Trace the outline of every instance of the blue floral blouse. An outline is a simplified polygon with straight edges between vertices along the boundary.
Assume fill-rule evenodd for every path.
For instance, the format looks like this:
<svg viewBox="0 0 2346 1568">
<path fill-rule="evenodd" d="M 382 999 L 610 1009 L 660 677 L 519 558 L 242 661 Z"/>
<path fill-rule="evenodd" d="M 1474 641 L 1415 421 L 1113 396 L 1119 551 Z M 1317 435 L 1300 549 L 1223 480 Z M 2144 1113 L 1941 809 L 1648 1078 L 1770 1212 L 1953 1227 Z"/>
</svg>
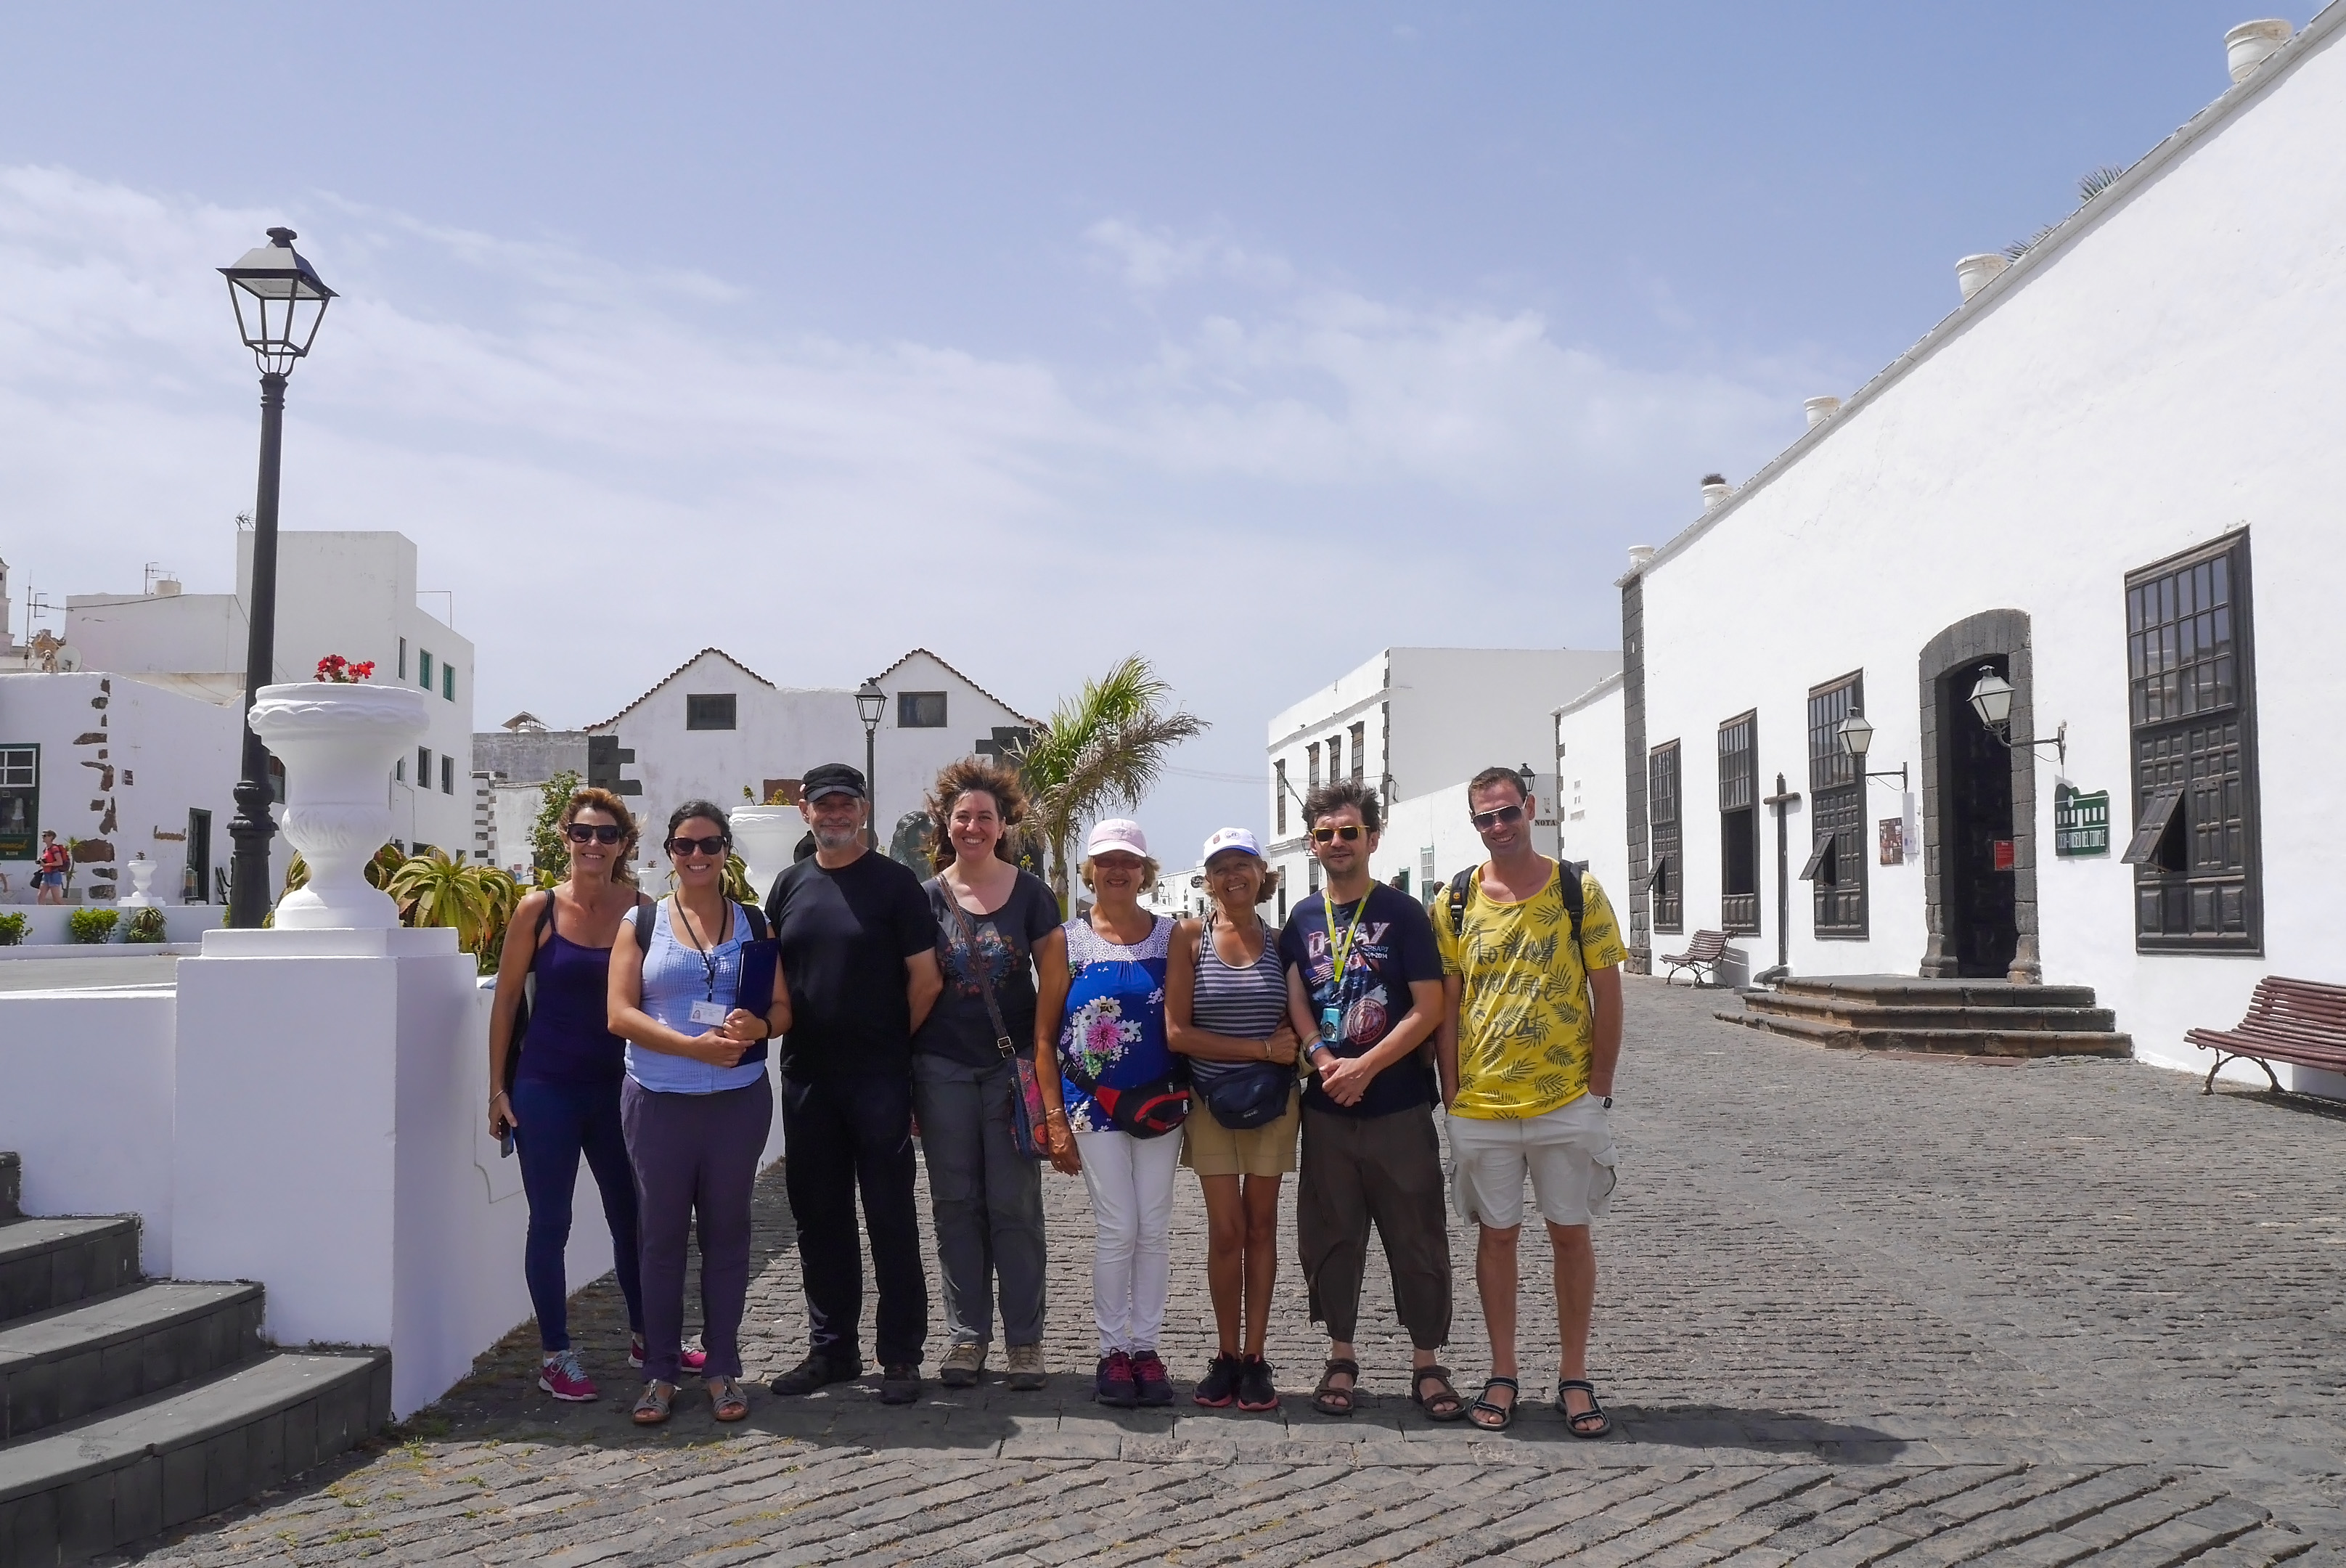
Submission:
<svg viewBox="0 0 2346 1568">
<path fill-rule="evenodd" d="M 1065 924 L 1071 983 L 1058 1042 L 1061 1067 L 1078 1061 L 1093 1080 L 1110 1088 L 1132 1087 L 1164 1078 L 1174 1071 L 1175 1058 L 1166 1040 L 1165 983 L 1173 921 L 1157 916 L 1148 935 L 1137 945 L 1119 945 L 1103 937 L 1081 916 Z M 1062 1095 L 1070 1127 L 1078 1132 L 1113 1131 L 1111 1120 L 1096 1102 L 1063 1075 Z"/>
</svg>

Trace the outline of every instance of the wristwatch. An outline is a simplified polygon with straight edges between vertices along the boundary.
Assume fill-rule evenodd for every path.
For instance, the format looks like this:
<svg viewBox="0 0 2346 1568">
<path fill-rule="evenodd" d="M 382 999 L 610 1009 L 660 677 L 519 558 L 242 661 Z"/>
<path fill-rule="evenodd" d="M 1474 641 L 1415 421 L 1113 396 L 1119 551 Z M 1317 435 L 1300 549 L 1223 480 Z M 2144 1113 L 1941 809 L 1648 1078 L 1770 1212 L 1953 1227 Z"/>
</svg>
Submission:
<svg viewBox="0 0 2346 1568">
<path fill-rule="evenodd" d="M 1608 1110 L 1614 1106 L 1614 1098 L 1610 1095 L 1602 1096 L 1602 1107 Z"/>
</svg>

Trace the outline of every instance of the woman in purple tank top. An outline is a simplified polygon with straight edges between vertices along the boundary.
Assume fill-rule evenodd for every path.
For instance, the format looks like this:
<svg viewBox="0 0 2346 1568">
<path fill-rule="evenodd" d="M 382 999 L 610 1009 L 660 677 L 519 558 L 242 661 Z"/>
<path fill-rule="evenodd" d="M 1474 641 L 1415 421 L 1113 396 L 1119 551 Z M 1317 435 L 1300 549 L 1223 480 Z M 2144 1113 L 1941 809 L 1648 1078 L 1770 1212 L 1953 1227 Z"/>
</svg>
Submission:
<svg viewBox="0 0 2346 1568">
<path fill-rule="evenodd" d="M 631 872 L 638 830 L 623 800 L 607 789 L 583 789 L 573 792 L 559 820 L 571 860 L 567 880 L 553 889 L 524 897 L 508 926 L 497 975 L 489 1035 L 490 1131 L 515 1141 L 529 1212 L 524 1270 L 542 1336 L 539 1388 L 559 1400 L 593 1400 L 598 1393 L 571 1345 L 567 1329 L 565 1262 L 578 1165 L 583 1156 L 595 1177 L 613 1240 L 615 1268 L 633 1332 L 629 1365 L 640 1366 L 644 1353 L 636 1188 L 620 1123 L 624 1044 L 607 1027 L 607 980 L 611 948 L 622 921 L 643 899 Z M 516 1040 L 515 1026 L 526 982 L 535 978 L 527 1025 Z"/>
</svg>

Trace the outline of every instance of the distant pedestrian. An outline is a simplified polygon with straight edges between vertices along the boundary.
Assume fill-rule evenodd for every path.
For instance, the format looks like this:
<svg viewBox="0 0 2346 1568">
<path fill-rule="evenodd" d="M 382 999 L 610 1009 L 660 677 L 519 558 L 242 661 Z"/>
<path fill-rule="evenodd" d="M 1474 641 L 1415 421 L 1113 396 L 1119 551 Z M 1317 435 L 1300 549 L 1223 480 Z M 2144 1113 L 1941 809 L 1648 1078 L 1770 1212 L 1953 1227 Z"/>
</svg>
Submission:
<svg viewBox="0 0 2346 1568">
<path fill-rule="evenodd" d="M 599 1394 L 573 1349 L 567 1329 L 565 1259 L 580 1158 L 593 1173 L 612 1238 L 614 1267 L 631 1329 L 629 1366 L 642 1367 L 646 1352 L 638 1260 L 638 1198 L 621 1122 L 621 1085 L 626 1074 L 625 1044 L 608 1027 L 610 950 L 630 910 L 648 901 L 637 886 L 631 867 L 638 828 L 622 799 L 602 789 L 576 789 L 562 809 L 558 825 L 570 854 L 567 878 L 555 888 L 525 894 L 513 915 L 503 944 L 489 1027 L 489 1132 L 514 1139 L 529 1212 L 524 1268 L 542 1340 L 538 1387 L 559 1400 L 586 1401 Z M 698 1370 L 698 1351 L 688 1355 L 687 1370 Z"/>
<path fill-rule="evenodd" d="M 1045 1384 L 1046 1237 L 1039 1163 L 1019 1153 L 1012 1125 L 1019 1062 L 1034 1046 L 1038 969 L 1064 990 L 1067 952 L 1056 898 L 1049 885 L 1009 860 L 1006 836 L 1025 814 L 1026 798 L 1014 769 L 973 756 L 944 769 L 927 802 L 935 832 L 936 876 L 923 886 L 932 904 L 944 984 L 943 993 L 913 1039 L 913 1096 L 930 1186 L 949 1344 L 938 1375 L 945 1387 L 973 1387 L 984 1372 L 999 1295 L 1010 1389 L 1035 1391 Z"/>
<path fill-rule="evenodd" d="M 913 1143 L 912 1040 L 940 996 L 936 916 L 913 871 L 866 847 L 869 788 L 860 769 L 826 762 L 804 775 L 801 809 L 816 839 L 816 852 L 780 873 L 766 903 L 791 990 L 793 1021 L 780 1063 L 786 1189 L 795 1223 L 811 1332 L 810 1353 L 771 1383 L 776 1393 L 796 1396 L 862 1376 L 860 1345 L 863 1265 L 855 1220 L 859 1189 L 878 1293 L 876 1339 L 882 1403 L 908 1403 L 917 1399 L 929 1312 L 916 1205 L 917 1163 Z"/>
<path fill-rule="evenodd" d="M 1180 1140 L 1173 1135 L 1187 1114 L 1186 1074 L 1166 1042 L 1165 1001 L 1171 922 L 1140 907 L 1137 901 L 1155 882 L 1158 869 L 1137 823 L 1109 818 L 1091 828 L 1078 874 L 1096 900 L 1088 912 L 1066 923 L 1066 979 L 1046 974 L 1036 1022 L 1036 1058 L 1056 1169 L 1085 1176 L 1095 1218 L 1094 1305 L 1100 1352 L 1094 1391 L 1098 1402 L 1116 1407 L 1170 1405 L 1174 1393 L 1158 1348 L 1169 1288 L 1172 1188 Z"/>
<path fill-rule="evenodd" d="M 1293 1019 L 1316 1075 L 1303 1097 L 1297 1227 L 1311 1319 L 1324 1323 L 1332 1344 L 1312 1402 L 1321 1413 L 1346 1417 L 1357 1408 L 1360 1372 L 1353 1339 L 1372 1224 L 1383 1242 L 1400 1319 L 1413 1343 L 1412 1400 L 1433 1420 L 1455 1420 L 1464 1406 L 1437 1357 L 1450 1332 L 1452 1282 L 1439 1139 L 1433 1120 L 1433 1073 L 1423 1049 L 1438 1026 L 1443 997 L 1439 953 L 1425 913 L 1411 896 L 1374 881 L 1369 870 L 1382 826 L 1382 803 L 1374 788 L 1346 779 L 1312 789 L 1302 809 L 1313 854 L 1326 875 L 1326 887 L 1294 906 L 1281 937 Z"/>
<path fill-rule="evenodd" d="M 1277 933 L 1261 920 L 1257 908 L 1270 897 L 1276 882 L 1251 830 L 1228 827 L 1207 840 L 1201 859 L 1212 902 L 1204 919 L 1182 919 L 1174 928 L 1167 980 L 1167 1025 L 1169 1047 L 1188 1059 L 1194 1084 L 1180 1160 L 1198 1173 L 1209 1217 L 1208 1280 L 1217 1322 L 1219 1349 L 1193 1393 L 1200 1406 L 1261 1411 L 1278 1408 L 1274 1370 L 1265 1359 L 1267 1327 L 1277 1267 L 1279 1202 L 1283 1176 L 1296 1170 L 1300 1107 L 1296 1064 L 1300 1041 L 1293 1023 Z"/>
<path fill-rule="evenodd" d="M 632 1415 L 638 1425 L 667 1421 L 683 1358 L 681 1329 L 688 1237 L 698 1232 L 704 1319 L 704 1373 L 714 1415 L 722 1422 L 747 1417 L 739 1337 L 750 1270 L 752 1191 L 774 1108 L 765 1064 L 766 1040 L 790 1027 L 792 1012 L 784 983 L 777 979 L 771 1008 L 762 1015 L 739 1007 L 744 944 L 763 933 L 763 919 L 724 895 L 724 872 L 732 840 L 721 808 L 692 800 L 672 813 L 662 849 L 670 860 L 677 888 L 669 897 L 622 922 L 610 957 L 610 1026 L 628 1042 L 621 1117 L 638 1182 L 646 1339 L 645 1387 Z"/>
<path fill-rule="evenodd" d="M 1491 859 L 1454 881 L 1436 913 L 1443 955 L 1445 1005 L 1439 1056 L 1454 1167 L 1454 1192 L 1461 1216 L 1478 1224 L 1476 1281 L 1491 1341 L 1493 1374 L 1469 1417 L 1486 1430 L 1504 1430 L 1519 1398 L 1516 1337 L 1519 1237 L 1527 1174 L 1550 1237 L 1562 1349 L 1556 1405 L 1576 1438 L 1600 1438 L 1613 1430 L 1586 1369 L 1596 1272 L 1589 1223 L 1605 1213 L 1616 1182 L 1616 1152 L 1607 1120 L 1624 1021 L 1619 966 L 1625 956 L 1616 919 L 1601 886 L 1580 868 L 1549 860 L 1532 847 L 1533 814 L 1524 779 L 1512 769 L 1494 767 L 1475 776 L 1466 790 L 1471 819 Z"/>
<path fill-rule="evenodd" d="M 66 847 L 58 843 L 54 830 L 42 830 L 36 881 L 37 884 L 36 905 L 63 905 L 66 901 L 66 881 L 71 856 Z"/>
</svg>

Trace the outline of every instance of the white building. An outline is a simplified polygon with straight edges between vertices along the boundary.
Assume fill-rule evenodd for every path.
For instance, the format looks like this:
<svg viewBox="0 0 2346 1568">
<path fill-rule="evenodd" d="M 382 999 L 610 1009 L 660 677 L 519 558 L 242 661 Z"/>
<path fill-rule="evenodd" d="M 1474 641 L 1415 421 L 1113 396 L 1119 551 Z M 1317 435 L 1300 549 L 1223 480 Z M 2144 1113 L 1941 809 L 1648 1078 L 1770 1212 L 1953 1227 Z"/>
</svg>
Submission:
<svg viewBox="0 0 2346 1568">
<path fill-rule="evenodd" d="M 415 545 L 393 532 L 285 531 L 279 535 L 275 680 L 311 680 L 320 659 L 330 654 L 375 665 L 373 680 L 411 683 L 434 694 L 430 728 L 413 754 L 401 760 L 392 789 L 396 839 L 410 848 L 432 844 L 461 858 L 474 845 L 471 748 L 474 649 L 470 641 L 418 606 Z M 173 579 L 158 579 L 141 595 L 73 595 L 67 599 L 65 641 L 85 670 L 103 671 L 208 701 L 240 715 L 243 701 L 253 535 L 239 531 L 237 593 L 184 594 Z"/>
<path fill-rule="evenodd" d="M 1317 885 L 1317 864 L 1308 856 L 1300 806 L 1311 789 L 1325 779 L 1346 778 L 1372 783 L 1391 804 L 1460 785 L 1458 816 L 1464 824 L 1463 784 L 1487 766 L 1511 766 L 1537 775 L 1555 747 L 1551 714 L 1556 703 L 1622 667 L 1618 651 L 1391 647 L 1271 718 L 1268 724 L 1269 826 L 1265 850 L 1282 876 L 1278 914 Z M 1415 889 L 1423 843 L 1406 845 L 1407 863 L 1392 858 L 1403 850 L 1390 832 L 1379 868 L 1409 869 Z"/>
<path fill-rule="evenodd" d="M 1625 695 L 1623 676 L 1618 670 L 1556 710 L 1556 808 L 1564 855 L 1586 864 L 1613 901 L 1627 908 L 1630 888 L 1625 821 L 1627 789 L 1624 758 Z"/>
<path fill-rule="evenodd" d="M 701 650 L 617 715 L 586 728 L 591 741 L 604 744 L 616 773 L 609 785 L 632 797 L 648 823 L 643 840 L 647 860 L 653 858 L 668 812 L 686 800 L 703 798 L 727 809 L 779 793 L 792 801 L 807 769 L 824 761 L 865 766 L 866 733 L 852 688 L 779 687 L 719 649 Z M 1037 726 L 925 649 L 912 650 L 875 677 L 885 701 L 872 744 L 872 800 L 882 845 L 899 859 L 926 871 L 927 820 L 923 803 L 939 769 L 971 754 L 998 755 Z"/>
<path fill-rule="evenodd" d="M 2341 979 L 2331 938 L 2346 859 L 2339 836 L 2342 698 L 2334 569 L 2341 561 L 2333 464 L 2346 331 L 2346 7 L 2332 6 L 2186 125 L 2009 267 L 1967 258 L 1963 303 L 1912 349 L 1623 579 L 1632 941 L 1640 950 L 1722 926 L 1769 962 L 1782 942 L 1794 972 L 1996 976 L 2093 985 L 2144 1059 L 2205 1067 L 2183 1031 L 2234 1023 L 2260 975 Z M 2012 687 L 2003 734 L 1984 724 L 1970 699 L 1988 675 Z M 1874 727 L 1863 779 L 1837 740 L 1851 710 Z M 1767 797 L 1792 793 L 1781 863 Z M 2299 1086 L 2346 1091 L 2336 1076 L 2294 1071 Z M 1920 842 L 1903 845 L 1912 791 Z"/>
</svg>

